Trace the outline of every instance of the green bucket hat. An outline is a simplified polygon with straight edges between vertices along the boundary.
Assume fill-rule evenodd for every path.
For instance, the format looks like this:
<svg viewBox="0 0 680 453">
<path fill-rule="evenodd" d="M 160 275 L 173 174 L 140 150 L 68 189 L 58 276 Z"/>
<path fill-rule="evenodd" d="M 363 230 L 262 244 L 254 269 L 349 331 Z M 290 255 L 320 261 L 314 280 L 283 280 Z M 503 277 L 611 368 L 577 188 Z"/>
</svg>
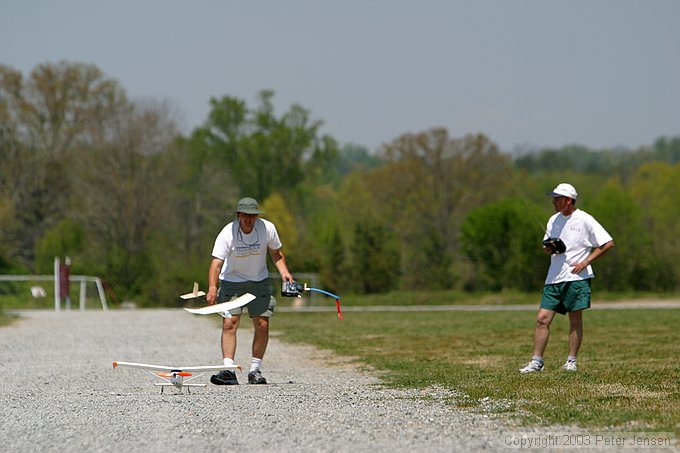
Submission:
<svg viewBox="0 0 680 453">
<path fill-rule="evenodd" d="M 246 197 L 239 200 L 237 204 L 236 211 L 237 213 L 240 212 L 247 214 L 264 214 L 265 212 L 258 209 L 258 204 L 256 200 L 250 197 Z"/>
</svg>

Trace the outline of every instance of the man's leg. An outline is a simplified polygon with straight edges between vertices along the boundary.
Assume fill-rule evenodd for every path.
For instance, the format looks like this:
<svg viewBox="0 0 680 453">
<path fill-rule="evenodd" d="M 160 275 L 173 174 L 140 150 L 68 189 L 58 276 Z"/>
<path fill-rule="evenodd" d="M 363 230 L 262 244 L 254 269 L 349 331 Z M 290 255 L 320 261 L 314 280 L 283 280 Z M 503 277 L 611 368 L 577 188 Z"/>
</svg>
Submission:
<svg viewBox="0 0 680 453">
<path fill-rule="evenodd" d="M 240 321 L 240 315 L 232 315 L 231 317 L 223 318 L 223 325 L 221 337 L 221 346 L 223 357 L 223 365 L 234 365 L 234 361 L 236 346 L 236 335 Z M 238 381 L 235 372 L 230 370 L 223 370 L 211 377 L 211 382 L 216 385 L 238 385 Z"/>
<path fill-rule="evenodd" d="M 223 357 L 224 358 L 234 359 L 235 355 L 237 340 L 237 336 L 236 336 L 240 321 L 240 315 L 232 315 L 231 317 L 223 318 L 223 325 L 221 339 L 221 346 Z"/>
<path fill-rule="evenodd" d="M 267 384 L 266 379 L 262 375 L 260 371 L 260 366 L 267 348 L 269 333 L 269 318 L 262 316 L 253 316 L 254 333 L 252 349 L 252 358 L 250 370 L 248 374 L 248 380 L 249 384 Z"/>
<path fill-rule="evenodd" d="M 533 353 L 534 357 L 543 357 L 549 339 L 550 331 L 550 326 L 554 318 L 556 312 L 546 309 L 540 308 L 538 312 L 534 340 L 534 351 Z"/>
<path fill-rule="evenodd" d="M 269 317 L 255 316 L 253 318 L 254 334 L 252 348 L 252 354 L 253 358 L 263 359 L 268 344 L 269 332 Z"/>
<path fill-rule="evenodd" d="M 543 355 L 547 345 L 549 337 L 549 327 L 555 315 L 554 311 L 542 308 L 539 308 L 539 313 L 538 311 L 534 339 L 534 350 L 532 360 L 519 370 L 522 373 L 530 373 L 543 371 L 544 367 Z"/>
<path fill-rule="evenodd" d="M 582 316 L 583 310 L 578 310 L 580 311 L 569 312 L 570 329 L 568 342 L 569 344 L 569 356 L 575 358 L 576 358 L 580 348 L 583 336 L 583 331 Z"/>
</svg>

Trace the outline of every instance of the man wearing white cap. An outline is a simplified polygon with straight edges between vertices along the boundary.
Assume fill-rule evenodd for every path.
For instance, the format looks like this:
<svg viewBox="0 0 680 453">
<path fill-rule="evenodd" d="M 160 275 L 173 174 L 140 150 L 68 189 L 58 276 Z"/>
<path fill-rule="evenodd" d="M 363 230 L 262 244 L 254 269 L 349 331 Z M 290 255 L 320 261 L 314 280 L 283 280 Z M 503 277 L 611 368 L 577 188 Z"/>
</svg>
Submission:
<svg viewBox="0 0 680 453">
<path fill-rule="evenodd" d="M 591 280 L 594 276 L 591 263 L 615 246 L 613 240 L 609 233 L 590 215 L 576 207 L 577 192 L 571 184 L 561 183 L 551 192 L 546 194 L 551 196 L 555 213 L 548 221 L 543 245 L 545 253 L 552 256 L 542 296 L 535 329 L 533 357 L 530 362 L 520 369 L 521 373 L 543 372 L 544 366 L 543 355 L 549 339 L 549 329 L 556 313 L 569 315 L 570 329 L 568 338 L 569 354 L 562 369 L 568 371 L 576 371 L 576 358 L 583 338 L 582 315 L 583 310 L 590 308 L 591 292 Z"/>
<path fill-rule="evenodd" d="M 293 278 L 287 267 L 278 233 L 273 223 L 257 216 L 265 212 L 260 210 L 255 199 L 247 197 L 238 201 L 236 208 L 237 219 L 224 227 L 215 240 L 209 272 L 209 286 L 206 298 L 209 304 L 225 302 L 249 292 L 257 297 L 245 307 L 230 310 L 229 314 L 224 317 L 221 341 L 224 365 L 233 365 L 236 348 L 236 335 L 243 309 L 247 308 L 254 327 L 251 364 L 248 380 L 248 384 L 267 384 L 266 379 L 261 375 L 260 367 L 267 347 L 269 334 L 269 318 L 273 315 L 276 301 L 273 296 L 266 261 L 267 254 L 269 254 L 283 281 L 292 282 Z M 238 381 L 235 372 L 228 370 L 224 370 L 211 377 L 211 382 L 216 385 L 237 385 Z"/>
</svg>

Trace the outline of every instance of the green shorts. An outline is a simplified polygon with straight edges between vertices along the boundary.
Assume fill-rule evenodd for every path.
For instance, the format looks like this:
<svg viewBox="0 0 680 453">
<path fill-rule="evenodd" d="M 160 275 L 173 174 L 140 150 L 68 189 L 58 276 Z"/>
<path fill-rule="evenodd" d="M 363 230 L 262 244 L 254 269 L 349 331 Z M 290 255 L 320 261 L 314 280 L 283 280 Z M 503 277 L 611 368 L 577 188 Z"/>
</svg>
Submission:
<svg viewBox="0 0 680 453">
<path fill-rule="evenodd" d="M 248 309 L 248 313 L 251 318 L 255 316 L 268 317 L 273 316 L 276 303 L 270 282 L 268 279 L 258 282 L 232 282 L 221 280 L 218 293 L 218 298 L 217 303 L 223 303 L 234 299 L 246 293 L 250 293 L 256 296 L 254 300 L 242 307 L 236 308 L 228 311 L 233 315 L 241 315 L 246 306 Z"/>
<path fill-rule="evenodd" d="M 549 310 L 562 314 L 578 311 L 590 308 L 591 296 L 591 279 L 566 282 L 545 285 L 543 290 L 540 307 Z"/>
</svg>

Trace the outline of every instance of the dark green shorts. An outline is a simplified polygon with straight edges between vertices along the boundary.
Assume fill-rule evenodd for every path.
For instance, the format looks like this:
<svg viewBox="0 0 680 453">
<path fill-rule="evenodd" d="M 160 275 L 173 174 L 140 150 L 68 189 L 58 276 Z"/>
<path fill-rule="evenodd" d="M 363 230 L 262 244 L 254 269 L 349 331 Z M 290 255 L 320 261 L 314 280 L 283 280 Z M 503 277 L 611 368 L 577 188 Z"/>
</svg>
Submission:
<svg viewBox="0 0 680 453">
<path fill-rule="evenodd" d="M 273 295 L 272 287 L 268 279 L 258 282 L 232 282 L 221 280 L 218 293 L 218 298 L 217 303 L 227 302 L 249 292 L 257 297 L 254 300 L 244 306 L 228 311 L 233 315 L 241 315 L 244 307 L 248 307 L 248 313 L 251 318 L 255 316 L 269 317 L 273 316 L 276 303 L 276 301 Z"/>
<path fill-rule="evenodd" d="M 554 311 L 560 314 L 582 310 L 590 308 L 591 296 L 591 279 L 566 282 L 545 285 L 543 290 L 540 307 L 541 308 Z"/>
</svg>

